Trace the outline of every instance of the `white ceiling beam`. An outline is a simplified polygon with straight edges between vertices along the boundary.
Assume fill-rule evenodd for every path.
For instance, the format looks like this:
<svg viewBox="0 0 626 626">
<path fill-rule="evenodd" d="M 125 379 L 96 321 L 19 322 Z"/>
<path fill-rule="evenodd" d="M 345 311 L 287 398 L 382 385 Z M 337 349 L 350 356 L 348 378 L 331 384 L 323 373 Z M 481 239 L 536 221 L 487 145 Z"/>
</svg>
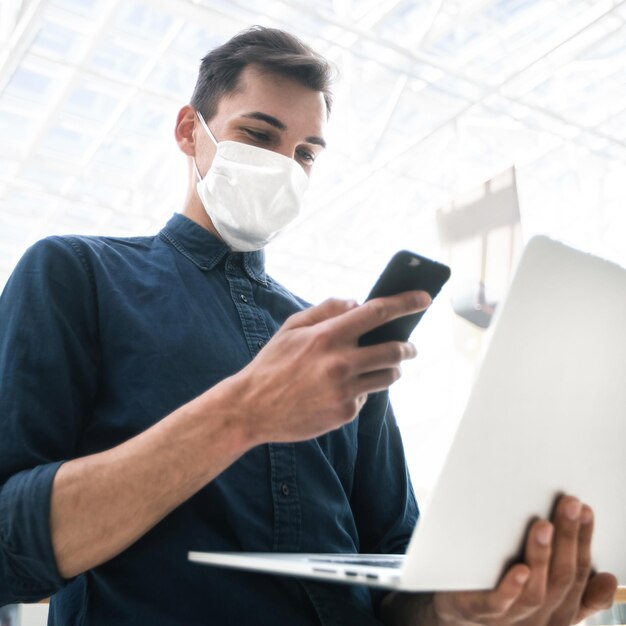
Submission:
<svg viewBox="0 0 626 626">
<path fill-rule="evenodd" d="M 74 65 L 69 73 L 63 86 L 48 103 L 46 114 L 42 118 L 36 131 L 25 146 L 25 153 L 21 161 L 21 165 L 15 176 L 19 176 L 20 172 L 29 162 L 37 146 L 41 140 L 56 121 L 69 93 L 75 88 L 82 68 L 101 41 L 102 37 L 114 15 L 120 0 L 111 0 L 106 4 L 106 9 L 95 23 L 85 40 L 87 45 L 75 56 Z"/>
<path fill-rule="evenodd" d="M 74 60 L 53 60 L 48 58 L 44 55 L 37 52 L 29 52 L 29 58 L 44 63 L 64 69 L 68 69 L 73 72 L 79 72 L 82 76 L 95 80 L 94 89 L 108 93 L 107 88 L 113 85 L 118 86 L 124 90 L 131 88 L 136 84 L 136 80 L 125 78 L 120 76 L 112 77 L 103 72 L 93 68 L 88 68 Z M 178 102 L 179 98 L 169 95 L 146 86 L 147 85 L 141 85 L 141 92 L 162 101 L 167 103 Z M 19 107 L 9 103 L 8 107 L 19 112 Z"/>
<path fill-rule="evenodd" d="M 542 51 L 499 85 L 495 86 L 485 84 L 454 68 L 448 66 L 418 51 L 409 50 L 393 42 L 367 31 L 357 24 L 353 25 L 341 19 L 333 17 L 316 9 L 312 4 L 298 0 L 278 0 L 282 3 L 291 6 L 295 5 L 304 12 L 324 22 L 341 28 L 346 32 L 368 40 L 418 63 L 422 63 L 465 82 L 483 93 L 477 98 L 467 103 L 469 104 L 440 126 L 446 126 L 449 122 L 495 94 L 500 95 L 513 103 L 519 100 L 504 95 L 501 90 L 575 38 L 587 31 L 601 21 L 616 13 L 626 5 L 626 0 L 611 0 L 610 4 L 606 2 L 594 2 L 590 7 L 587 19 L 582 26 L 577 24 L 575 29 L 562 33 L 561 39 Z M 154 0 L 155 4 L 166 10 L 175 11 L 180 8 L 186 16 L 201 20 L 210 20 L 213 10 L 196 4 L 191 0 L 184 3 L 177 0 Z M 374 14 L 380 20 L 404 0 L 391 0 L 381 6 L 375 13 L 368 12 L 361 16 L 363 20 L 372 19 Z M 430 136 L 429 132 L 426 136 L 411 144 L 410 148 L 401 148 L 394 158 L 398 158 Z M 242 19 L 238 11 L 226 11 L 221 7 L 217 12 L 232 18 Z M 257 13 L 236 0 L 230 3 L 253 15 Z M 546 113 L 541 108 L 525 102 L 523 106 L 542 114 Z M 568 125 L 577 126 L 581 132 L 594 132 L 594 130 L 582 127 L 571 121 L 567 121 Z M 341 42 L 331 41 L 327 43 L 342 46 Z M 467 10 L 477 7 L 467 5 Z M 600 139 L 607 139 L 605 135 L 600 135 Z M 568 60 L 561 60 L 562 65 Z M 552 114 L 557 119 L 559 114 Z M 323 33 L 318 36 L 323 39 Z"/>
<path fill-rule="evenodd" d="M 422 30 L 418 35 L 414 43 L 414 48 L 419 49 L 427 41 L 432 32 L 435 23 L 442 11 L 447 0 L 433 0 L 426 21 Z"/>
<path fill-rule="evenodd" d="M 437 128 L 428 132 L 417 138 L 408 145 L 403 146 L 393 155 L 383 163 L 376 163 L 375 167 L 384 167 L 420 145 L 424 141 L 454 120 L 463 115 L 473 107 L 479 104 L 484 104 L 485 100 L 498 92 L 498 89 L 490 89 L 483 85 L 476 83 L 483 91 L 480 97 L 469 103 L 458 111 L 448 119 L 443 121 Z M 154 0 L 154 4 L 170 10 L 177 15 L 182 15 L 197 22 L 200 20 L 210 26 L 211 20 L 214 16 L 215 10 L 199 6 L 190 2 L 181 2 L 174 0 Z M 612 8 L 601 15 L 584 29 L 575 33 L 552 49 L 543 53 L 540 57 L 533 60 L 503 84 L 506 85 L 567 42 L 597 22 L 626 4 L 626 0 L 612 4 Z M 357 28 L 356 32 L 358 36 L 364 36 L 368 39 L 420 62 L 431 64 L 431 60 L 422 55 L 407 50 L 393 43 L 367 33 L 360 33 Z M 448 69 L 437 63 L 435 67 L 446 73 L 450 73 Z M 537 107 L 532 107 L 525 103 L 524 105 L 543 114 L 547 113 Z M 241 19 L 241 15 L 234 11 L 228 16 Z M 328 22 L 327 16 L 318 13 L 319 18 Z M 348 30 L 354 33 L 355 29 L 347 25 Z M 559 121 L 572 125 L 569 121 L 560 119 Z M 580 128 L 581 132 L 589 132 L 589 129 Z M 396 0 L 388 6 L 400 4 Z M 598 134 L 603 139 L 607 139 L 606 135 Z M 218 11 L 223 14 L 228 14 L 228 11 Z M 64 91 L 63 97 L 67 94 L 67 90 Z M 298 6 L 303 6 L 298 1 Z M 77 69 L 81 66 L 78 62 Z M 390 111 L 392 104 L 390 100 Z M 454 72 L 458 75 L 458 71 Z"/>
<path fill-rule="evenodd" d="M 401 74 L 396 81 L 396 83 L 383 109 L 377 118 L 376 122 L 373 126 L 372 133 L 372 153 L 375 153 L 381 141 L 389 126 L 392 117 L 397 108 L 402 96 L 405 91 L 408 81 L 408 76 L 405 74 Z"/>
<path fill-rule="evenodd" d="M 558 37 L 553 37 L 550 43 L 538 54 L 533 55 L 524 66 L 508 77 L 498 86 L 499 90 L 508 85 L 524 74 L 562 49 L 573 41 L 605 20 L 612 18 L 619 8 L 626 5 L 626 0 L 620 0 L 616 5 L 613 0 L 608 0 L 593 5 L 589 12 L 572 27 L 564 28 Z M 582 47 L 575 50 L 573 54 L 578 55 L 583 51 L 590 49 L 598 43 L 597 39 Z M 572 56 L 567 56 L 558 60 L 557 67 L 564 65 L 572 60 Z M 612 32 L 619 30 L 621 26 L 616 19 Z M 606 38 L 606 33 L 602 33 L 602 38 Z M 551 67 L 551 72 L 556 68 Z"/>
<path fill-rule="evenodd" d="M 358 23 L 352 24 L 319 11 L 314 5 L 296 0 L 278 0 L 288 6 L 296 5 L 301 10 L 328 24 L 339 27 L 346 32 L 391 50 L 408 59 L 440 71 L 461 81 L 482 92 L 481 96 L 471 102 L 472 106 L 483 101 L 494 93 L 494 87 L 486 84 L 461 71 L 418 51 L 409 50 L 391 41 L 369 32 Z M 224 9 L 224 4 L 218 8 L 210 8 L 196 4 L 195 0 L 152 0 L 153 4 L 163 10 L 171 12 L 193 21 L 203 23 L 210 27 L 214 12 L 233 19 L 241 20 L 241 14 L 238 10 Z M 613 1 L 613 5 L 607 11 L 604 3 L 594 3 L 592 7 L 594 12 L 592 22 L 572 33 L 568 32 L 562 42 L 552 46 L 549 50 L 542 51 L 539 56 L 528 63 L 498 87 L 504 87 L 576 36 L 584 32 L 599 21 L 614 13 L 621 7 L 626 5 L 626 0 Z M 380 20 L 405 0 L 390 0 L 385 3 L 379 3 L 371 10 L 359 16 L 364 24 L 372 24 L 372 20 Z M 259 13 L 235 0 L 230 4 L 253 16 Z M 353 43 L 350 37 L 351 43 L 347 46 L 342 40 L 327 41 L 328 44 L 338 46 L 348 50 Z M 465 8 L 464 15 L 471 9 L 477 10 L 473 3 Z M 407 76 L 423 80 L 423 78 L 408 71 Z M 597 12 L 599 6 L 603 10 L 598 16 Z M 323 40 L 323 32 L 317 36 Z M 514 102 L 517 100 L 501 95 Z M 532 108 L 532 104 L 526 103 L 525 106 Z"/>
<path fill-rule="evenodd" d="M 24 9 L 24 4 L 23 0 L 4 0 L 4 2 L 0 3 L 0 48 L 4 48 L 14 31 L 19 19 L 20 11 Z"/>
<path fill-rule="evenodd" d="M 467 113 L 476 106 L 483 105 L 488 98 L 500 94 L 500 90 L 560 47 L 594 26 L 600 21 L 614 14 L 618 9 L 626 4 L 626 0 L 621 0 L 595 18 L 576 32 L 568 34 L 564 40 L 547 51 L 543 51 L 539 56 L 505 80 L 500 86 L 489 88 L 483 88 L 483 94 L 478 98 L 472 101 L 439 124 L 436 128 L 428 130 L 407 143 L 385 159 L 375 161 L 365 166 L 349 181 L 336 190 L 333 194 L 323 199 L 321 203 L 314 208 L 316 212 L 333 207 L 344 197 L 366 182 L 376 170 L 385 168 L 415 149 L 431 137 Z M 571 127 L 577 128 L 580 133 L 589 133 L 620 147 L 624 148 L 624 142 L 618 141 L 602 133 L 598 133 L 593 129 L 588 129 L 562 118 L 556 113 L 548 112 L 552 118 Z M 527 108 L 545 115 L 547 111 L 527 103 L 522 104 Z M 560 135 L 565 139 L 572 142 L 572 138 Z M 515 102 L 520 102 L 504 97 L 505 99 Z M 560 134 L 554 128 L 555 134 Z"/>
<path fill-rule="evenodd" d="M 552 42 L 549 48 L 542 50 L 518 70 L 499 85 L 488 85 L 455 68 L 449 66 L 421 52 L 409 50 L 380 36 L 371 34 L 357 25 L 353 25 L 315 9 L 314 5 L 296 0 L 278 0 L 284 4 L 295 5 L 304 12 L 312 15 L 320 20 L 382 46 L 416 62 L 424 64 L 462 81 L 482 92 L 479 97 L 468 102 L 468 105 L 460 114 L 483 102 L 495 93 L 512 102 L 519 101 L 509 97 L 501 91 L 512 82 L 567 44 L 599 23 L 613 15 L 626 4 L 626 0 L 615 0 L 594 2 L 589 9 L 586 19 L 562 32 L 560 39 Z M 527 107 L 543 114 L 544 111 L 530 103 L 523 103 Z M 579 127 L 582 132 L 594 132 L 593 129 Z M 341 47 L 341 41 L 328 42 Z M 400 149 L 399 156 L 406 153 L 406 149 Z M 245 9 L 237 0 L 232 3 Z M 561 59 L 561 65 L 571 59 Z M 576 122 L 567 122 L 576 127 Z M 393 0 L 394 5 L 400 3 Z M 158 0 L 171 2 L 173 0 Z M 323 39 L 323 33 L 318 36 Z"/>
<path fill-rule="evenodd" d="M 98 133 L 88 148 L 85 154 L 73 180 L 68 183 L 64 189 L 63 193 L 69 193 L 72 187 L 90 165 L 91 160 L 99 148 L 113 129 L 128 106 L 136 97 L 145 82 L 184 25 L 184 19 L 179 18 L 174 21 L 154 52 L 150 61 L 145 66 L 129 88 L 125 92 L 123 97 L 118 103 L 113 114 L 109 118 L 106 123 L 101 126 Z M 152 162 L 148 154 L 145 159 Z M 141 178 L 141 173 L 136 177 Z"/>
<path fill-rule="evenodd" d="M 6 44 L 0 50 L 0 94 L 23 59 L 23 58 L 38 30 L 42 14 L 45 4 L 45 0 L 31 0 L 23 9 L 22 14 L 18 17 L 18 21 L 15 25 L 12 33 Z"/>
</svg>

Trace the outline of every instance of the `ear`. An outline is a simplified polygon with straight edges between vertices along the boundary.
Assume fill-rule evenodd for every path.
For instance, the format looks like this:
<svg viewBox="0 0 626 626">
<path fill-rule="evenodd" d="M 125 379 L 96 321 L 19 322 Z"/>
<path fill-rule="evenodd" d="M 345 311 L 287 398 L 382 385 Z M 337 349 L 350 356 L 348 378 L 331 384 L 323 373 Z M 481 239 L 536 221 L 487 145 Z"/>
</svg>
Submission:
<svg viewBox="0 0 626 626">
<path fill-rule="evenodd" d="M 195 156 L 195 144 L 194 131 L 196 126 L 197 118 L 195 110 L 191 105 L 186 105 L 182 107 L 177 116 L 175 131 L 176 142 L 183 153 L 189 156 Z"/>
</svg>

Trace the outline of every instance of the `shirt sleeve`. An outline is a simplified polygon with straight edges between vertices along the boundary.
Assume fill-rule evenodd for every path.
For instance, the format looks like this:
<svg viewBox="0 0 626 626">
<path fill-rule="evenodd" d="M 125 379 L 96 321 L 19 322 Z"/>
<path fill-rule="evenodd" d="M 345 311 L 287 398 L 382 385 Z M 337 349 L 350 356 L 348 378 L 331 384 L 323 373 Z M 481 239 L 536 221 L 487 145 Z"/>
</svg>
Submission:
<svg viewBox="0 0 626 626">
<path fill-rule="evenodd" d="M 418 518 L 419 512 L 405 458 L 401 435 L 386 392 L 371 395 L 359 417 L 358 449 L 351 500 L 351 504 L 359 535 L 361 553 L 404 553 Z"/>
<path fill-rule="evenodd" d="M 30 248 L 19 263 L 0 297 L 0 605 L 39 599 L 57 591 L 65 582 L 59 575 L 52 546 L 49 521 L 52 485 L 55 474 L 62 462 L 74 456 L 85 420 L 91 413 L 96 389 L 97 367 L 96 331 L 97 323 L 95 299 L 86 261 L 69 240 L 49 237 Z"/>
</svg>

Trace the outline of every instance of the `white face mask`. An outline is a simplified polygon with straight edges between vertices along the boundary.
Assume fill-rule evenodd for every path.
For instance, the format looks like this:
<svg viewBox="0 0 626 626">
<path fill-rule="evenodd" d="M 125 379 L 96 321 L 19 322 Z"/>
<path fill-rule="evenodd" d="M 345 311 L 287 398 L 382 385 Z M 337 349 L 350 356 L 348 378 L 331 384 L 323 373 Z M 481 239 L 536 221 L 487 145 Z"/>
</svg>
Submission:
<svg viewBox="0 0 626 626">
<path fill-rule="evenodd" d="M 201 114 L 197 112 L 199 120 L 216 147 L 216 152 L 211 165 L 205 177 L 201 177 L 194 159 L 194 166 L 198 180 L 197 191 L 201 201 L 214 226 L 226 244 L 234 251 L 251 251 L 263 248 L 300 213 L 304 193 L 308 186 L 308 178 L 301 167 L 292 159 L 269 150 L 234 141 L 217 141 L 208 127 Z"/>
</svg>

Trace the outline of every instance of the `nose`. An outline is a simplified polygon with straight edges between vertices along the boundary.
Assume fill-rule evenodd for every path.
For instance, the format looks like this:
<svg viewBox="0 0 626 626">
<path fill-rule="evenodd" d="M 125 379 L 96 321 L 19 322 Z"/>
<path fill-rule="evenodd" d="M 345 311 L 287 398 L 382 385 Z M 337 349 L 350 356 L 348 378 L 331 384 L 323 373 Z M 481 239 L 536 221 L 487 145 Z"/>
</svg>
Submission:
<svg viewBox="0 0 626 626">
<path fill-rule="evenodd" d="M 275 152 L 292 159 L 296 160 L 296 152 L 297 146 L 293 145 L 289 142 L 281 142 L 281 144 L 276 147 Z"/>
</svg>

